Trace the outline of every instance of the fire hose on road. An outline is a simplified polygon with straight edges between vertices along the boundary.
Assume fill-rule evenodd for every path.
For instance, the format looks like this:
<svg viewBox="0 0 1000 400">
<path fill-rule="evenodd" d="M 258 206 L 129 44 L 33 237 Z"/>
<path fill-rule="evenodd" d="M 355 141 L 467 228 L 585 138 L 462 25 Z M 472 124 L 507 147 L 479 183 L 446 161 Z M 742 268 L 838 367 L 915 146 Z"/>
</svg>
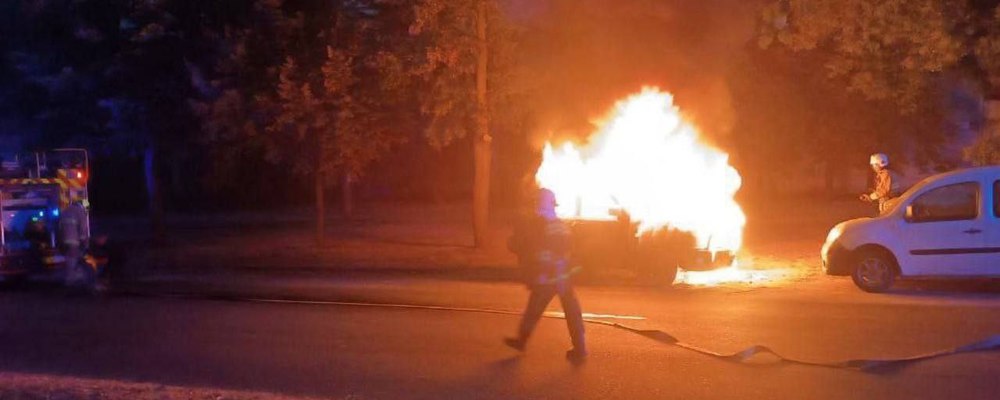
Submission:
<svg viewBox="0 0 1000 400">
<path fill-rule="evenodd" d="M 683 342 L 666 332 L 655 329 L 642 329 L 616 322 L 584 317 L 584 321 L 590 324 L 606 326 L 625 331 L 648 338 L 665 345 L 670 345 L 725 361 L 747 365 L 761 365 L 781 363 L 818 367 L 853 370 L 867 372 L 877 372 L 918 362 L 957 354 L 1000 350 L 1000 334 L 991 336 L 975 342 L 951 348 L 899 358 L 881 359 L 856 359 L 827 362 L 807 361 L 786 357 L 766 346 L 755 345 L 734 353 L 722 353 Z M 133 292 L 120 294 L 131 296 L 172 298 L 257 303 L 382 308 L 460 312 L 521 316 L 521 311 L 410 304 L 403 304 L 339 301 L 305 300 L 212 295 L 162 294 Z M 750 363 L 759 355 L 769 355 L 777 359 L 770 363 Z M 565 319 L 562 314 L 546 313 L 544 318 Z"/>
</svg>

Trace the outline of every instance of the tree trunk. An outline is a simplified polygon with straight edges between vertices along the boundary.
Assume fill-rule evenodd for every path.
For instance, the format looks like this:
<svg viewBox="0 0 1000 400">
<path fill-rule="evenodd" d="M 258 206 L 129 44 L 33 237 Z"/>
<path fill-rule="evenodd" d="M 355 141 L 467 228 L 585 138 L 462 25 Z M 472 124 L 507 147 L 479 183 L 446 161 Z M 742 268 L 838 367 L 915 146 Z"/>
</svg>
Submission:
<svg viewBox="0 0 1000 400">
<path fill-rule="evenodd" d="M 161 243 L 165 236 L 164 231 L 164 212 L 162 194 L 159 179 L 156 170 L 156 162 L 157 150 L 155 145 L 151 142 L 146 147 L 144 151 L 144 174 L 147 193 L 148 208 L 153 236 L 154 242 Z"/>
<path fill-rule="evenodd" d="M 324 173 L 321 168 L 317 168 L 315 172 L 315 203 L 316 215 L 316 242 L 317 246 L 321 246 L 324 244 L 325 236 L 325 208 L 324 187 L 325 180 Z"/>
<path fill-rule="evenodd" d="M 185 180 L 183 176 L 183 161 L 180 156 L 174 155 L 170 161 L 170 189 L 166 197 L 172 204 L 175 210 L 179 209 L 182 203 L 189 200 L 186 195 L 184 186 Z"/>
<path fill-rule="evenodd" d="M 326 152 L 324 136 L 321 132 L 316 132 L 316 149 L 314 171 L 315 178 L 314 187 L 315 192 L 316 228 L 315 237 L 317 246 L 323 246 L 325 238 L 325 195 L 324 191 L 326 182 L 325 177 Z"/>
<path fill-rule="evenodd" d="M 342 214 L 345 219 L 352 219 L 354 212 L 354 196 L 353 189 L 354 179 L 350 173 L 343 173 L 341 188 Z"/>
<path fill-rule="evenodd" d="M 476 78 L 477 102 L 476 131 L 473 139 L 474 165 L 473 202 L 472 206 L 473 216 L 474 243 L 477 248 L 485 248 L 488 240 L 489 204 L 492 147 L 491 146 L 492 138 L 489 131 L 489 118 L 487 96 L 488 53 L 487 32 L 487 5 L 485 0 L 479 0 L 477 15 L 478 54 Z"/>
</svg>

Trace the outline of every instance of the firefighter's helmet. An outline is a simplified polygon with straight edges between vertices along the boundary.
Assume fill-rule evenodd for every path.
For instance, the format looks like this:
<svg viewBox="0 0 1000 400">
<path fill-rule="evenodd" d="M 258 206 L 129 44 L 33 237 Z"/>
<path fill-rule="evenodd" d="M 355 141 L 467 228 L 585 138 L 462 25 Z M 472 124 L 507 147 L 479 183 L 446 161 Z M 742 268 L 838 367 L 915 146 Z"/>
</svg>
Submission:
<svg viewBox="0 0 1000 400">
<path fill-rule="evenodd" d="M 885 167 L 889 166 L 889 159 L 887 155 L 882 153 L 876 153 L 871 155 L 870 160 L 870 164 L 874 166 Z"/>
</svg>

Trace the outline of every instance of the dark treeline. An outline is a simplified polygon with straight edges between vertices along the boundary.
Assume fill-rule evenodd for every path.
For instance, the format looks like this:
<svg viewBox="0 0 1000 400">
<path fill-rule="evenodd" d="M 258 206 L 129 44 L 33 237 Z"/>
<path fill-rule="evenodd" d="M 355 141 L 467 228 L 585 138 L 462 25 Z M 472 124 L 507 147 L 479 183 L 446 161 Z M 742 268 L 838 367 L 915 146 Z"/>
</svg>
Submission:
<svg viewBox="0 0 1000 400">
<path fill-rule="evenodd" d="M 985 111 L 994 92 L 995 3 L 938 0 L 890 1 L 851 0 L 853 7 L 834 7 L 834 1 L 788 1 L 432 0 L 20 0 L 0 3 L 0 135 L 3 151 L 82 145 L 94 153 L 93 203 L 98 212 L 149 211 L 155 218 L 166 210 L 199 211 L 337 203 L 349 215 L 354 199 L 453 201 L 494 188 L 488 198 L 508 204 L 516 199 L 515 187 L 534 168 L 542 139 L 589 133 L 589 118 L 599 115 L 616 99 L 651 84 L 673 92 L 681 108 L 702 128 L 708 140 L 731 153 L 750 194 L 790 190 L 786 182 L 820 177 L 819 189 L 838 192 L 865 163 L 868 152 L 888 152 L 903 165 L 923 170 L 950 168 L 968 162 L 995 163 L 994 139 L 978 139 L 990 125 Z"/>
</svg>

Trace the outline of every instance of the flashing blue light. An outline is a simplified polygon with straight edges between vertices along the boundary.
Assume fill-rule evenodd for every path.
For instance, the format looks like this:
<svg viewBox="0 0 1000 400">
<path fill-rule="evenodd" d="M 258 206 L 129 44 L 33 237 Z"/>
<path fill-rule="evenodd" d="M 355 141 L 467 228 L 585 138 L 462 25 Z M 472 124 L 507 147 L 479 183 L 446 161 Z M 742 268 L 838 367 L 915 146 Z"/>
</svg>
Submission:
<svg viewBox="0 0 1000 400">
<path fill-rule="evenodd" d="M 58 209 L 53 209 L 51 213 L 53 217 L 58 217 L 60 213 Z"/>
<path fill-rule="evenodd" d="M 44 217 L 45 215 L 45 211 L 43 210 L 44 211 L 39 211 L 38 216 L 40 217 Z"/>
</svg>

